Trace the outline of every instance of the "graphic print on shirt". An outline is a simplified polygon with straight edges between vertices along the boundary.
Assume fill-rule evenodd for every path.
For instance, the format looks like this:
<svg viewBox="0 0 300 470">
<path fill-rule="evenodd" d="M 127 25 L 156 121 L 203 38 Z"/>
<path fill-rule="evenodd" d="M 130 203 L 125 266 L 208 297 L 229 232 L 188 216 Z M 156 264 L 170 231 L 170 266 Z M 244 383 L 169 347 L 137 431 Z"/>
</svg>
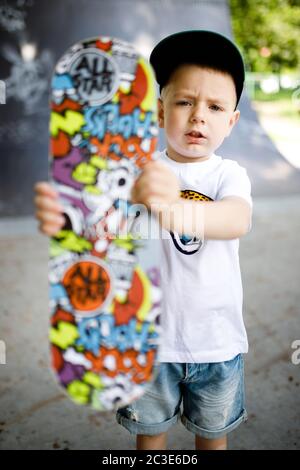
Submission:
<svg viewBox="0 0 300 470">
<path fill-rule="evenodd" d="M 184 235 L 179 236 L 178 232 L 172 232 L 171 230 L 170 234 L 177 250 L 186 255 L 190 255 L 194 254 L 199 251 L 203 244 L 202 240 L 197 237 L 192 237 L 188 235 Z M 211 198 L 203 194 L 193 190 L 185 189 L 187 190 L 181 190 L 181 198 L 197 201 L 214 201 Z"/>
</svg>

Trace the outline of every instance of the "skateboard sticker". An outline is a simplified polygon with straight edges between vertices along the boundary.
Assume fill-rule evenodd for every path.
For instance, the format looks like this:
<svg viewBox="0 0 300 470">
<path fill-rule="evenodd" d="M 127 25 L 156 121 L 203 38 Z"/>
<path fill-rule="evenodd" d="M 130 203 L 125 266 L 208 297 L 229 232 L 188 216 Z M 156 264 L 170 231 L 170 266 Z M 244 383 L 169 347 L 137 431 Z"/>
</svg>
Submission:
<svg viewBox="0 0 300 470">
<path fill-rule="evenodd" d="M 157 222 L 144 207 L 133 205 L 130 201 L 131 189 L 144 164 L 154 158 L 158 134 L 155 85 L 151 67 L 130 44 L 116 38 L 98 37 L 81 41 L 70 48 L 57 63 L 52 79 L 51 92 L 49 172 L 51 182 L 58 192 L 64 209 L 65 225 L 50 243 L 49 280 L 51 324 L 50 337 L 52 365 L 59 383 L 74 402 L 102 410 L 111 410 L 127 404 L 142 395 L 147 384 L 152 378 L 158 348 L 160 303 L 161 299 L 158 242 L 152 234 L 157 232 Z"/>
</svg>

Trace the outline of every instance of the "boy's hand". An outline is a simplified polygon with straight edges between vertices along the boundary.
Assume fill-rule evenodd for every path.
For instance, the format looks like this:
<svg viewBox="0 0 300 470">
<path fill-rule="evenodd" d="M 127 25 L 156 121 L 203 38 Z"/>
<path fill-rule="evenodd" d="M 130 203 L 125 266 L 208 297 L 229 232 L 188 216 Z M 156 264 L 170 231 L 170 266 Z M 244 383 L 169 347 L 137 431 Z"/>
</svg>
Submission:
<svg viewBox="0 0 300 470">
<path fill-rule="evenodd" d="M 175 174 L 164 164 L 162 162 L 154 161 L 155 162 L 150 162 L 145 165 L 143 171 L 136 181 L 132 189 L 131 197 L 133 203 L 140 204 L 144 204 L 150 210 L 153 203 L 152 211 L 156 212 L 160 212 L 159 208 L 160 204 L 163 211 L 163 206 L 170 205 L 180 200 L 180 188 L 178 180 Z"/>
<path fill-rule="evenodd" d="M 39 222 L 40 222 L 39 229 L 41 232 L 49 236 L 53 236 L 64 226 L 65 220 L 62 214 L 64 209 L 61 205 L 58 200 L 58 194 L 52 187 L 49 183 L 45 182 L 39 182 L 34 186 L 34 190 L 36 194 L 34 201 L 36 209 L 35 215 Z"/>
</svg>

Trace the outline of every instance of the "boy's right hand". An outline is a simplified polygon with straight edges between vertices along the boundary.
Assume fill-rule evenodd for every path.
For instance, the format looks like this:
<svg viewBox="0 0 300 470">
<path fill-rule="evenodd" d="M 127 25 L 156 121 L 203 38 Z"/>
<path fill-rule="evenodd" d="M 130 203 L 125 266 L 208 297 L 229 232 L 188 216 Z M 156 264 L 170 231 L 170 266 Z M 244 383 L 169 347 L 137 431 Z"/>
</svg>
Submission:
<svg viewBox="0 0 300 470">
<path fill-rule="evenodd" d="M 65 219 L 63 215 L 64 210 L 58 199 L 59 195 L 49 183 L 45 182 L 39 182 L 34 186 L 34 190 L 36 194 L 34 199 L 34 203 L 36 208 L 35 216 L 40 223 L 39 230 L 43 233 L 49 236 L 53 236 L 57 234 L 59 230 L 63 227 L 65 223 Z"/>
</svg>

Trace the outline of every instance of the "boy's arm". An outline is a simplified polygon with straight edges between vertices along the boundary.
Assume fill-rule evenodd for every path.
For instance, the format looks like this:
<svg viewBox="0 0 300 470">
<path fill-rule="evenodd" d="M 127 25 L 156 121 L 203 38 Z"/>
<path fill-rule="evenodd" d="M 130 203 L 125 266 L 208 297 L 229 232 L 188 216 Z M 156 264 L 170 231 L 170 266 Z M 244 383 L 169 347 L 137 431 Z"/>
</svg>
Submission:
<svg viewBox="0 0 300 470">
<path fill-rule="evenodd" d="M 181 235 L 197 236 L 202 239 L 232 239 L 239 238 L 249 232 L 251 224 L 251 220 L 252 210 L 250 205 L 245 199 L 235 196 L 230 196 L 218 201 L 207 202 L 191 201 L 180 198 L 175 202 L 169 206 L 165 205 L 160 206 L 157 204 L 150 208 L 158 215 L 160 223 L 165 230 L 176 232 Z"/>
<path fill-rule="evenodd" d="M 144 170 L 136 182 L 132 192 L 132 201 L 138 203 L 144 204 L 157 216 L 162 227 L 167 230 L 191 236 L 196 236 L 202 239 L 232 239 L 239 238 L 244 235 L 249 231 L 251 224 L 252 209 L 249 203 L 241 197 L 235 196 L 228 196 L 216 201 L 193 201 L 180 198 L 180 189 L 178 180 L 174 173 L 161 162 L 150 162 L 144 168 Z"/>
</svg>

